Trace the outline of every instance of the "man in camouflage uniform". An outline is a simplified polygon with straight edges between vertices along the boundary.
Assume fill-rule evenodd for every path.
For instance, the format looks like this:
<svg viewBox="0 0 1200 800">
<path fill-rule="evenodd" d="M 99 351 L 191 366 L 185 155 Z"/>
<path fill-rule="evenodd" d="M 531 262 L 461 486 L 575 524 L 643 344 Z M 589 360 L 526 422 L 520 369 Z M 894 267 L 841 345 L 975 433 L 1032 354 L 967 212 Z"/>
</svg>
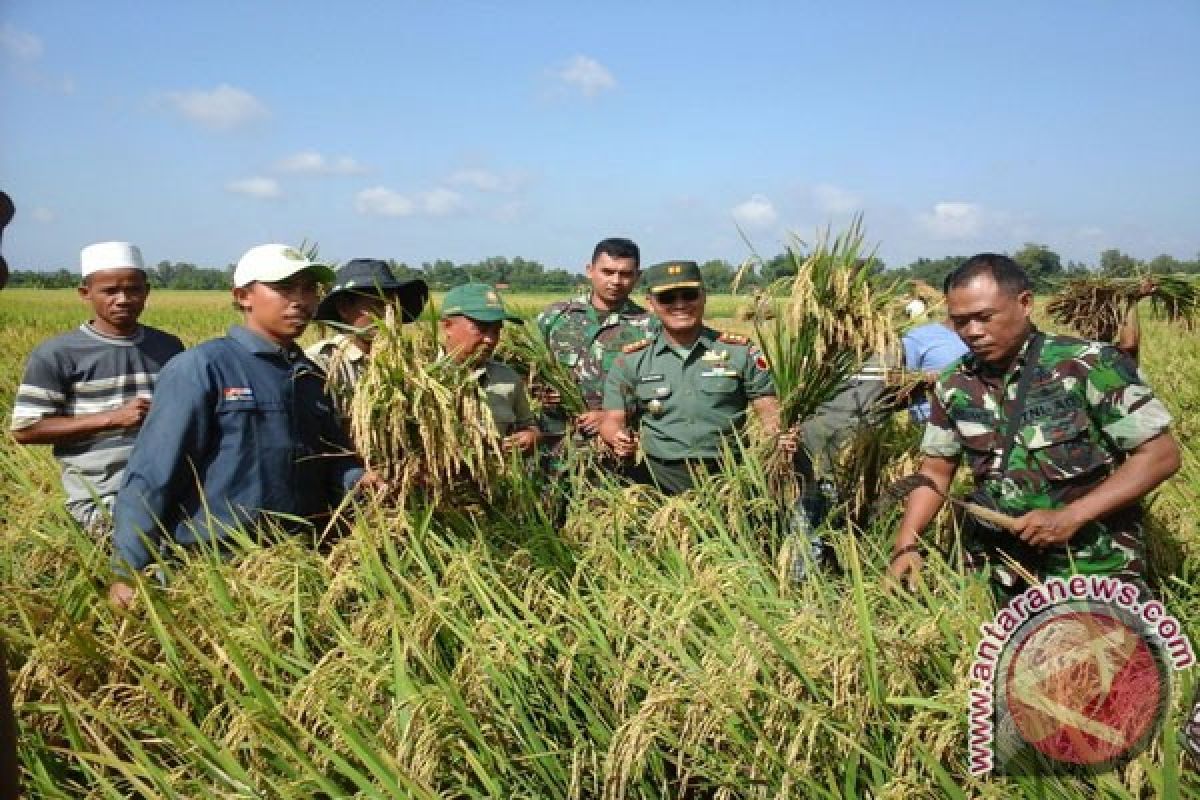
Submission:
<svg viewBox="0 0 1200 800">
<path fill-rule="evenodd" d="M 646 338 L 624 347 L 606 378 L 603 403 L 604 414 L 600 435 L 622 459 L 635 455 L 639 435 L 630 430 L 630 424 L 639 424 L 647 471 L 632 477 L 655 485 L 670 495 L 692 488 L 695 471 L 710 471 L 719 465 L 723 444 L 742 430 L 748 407 L 753 407 L 768 435 L 779 434 L 779 406 L 765 356 L 745 337 L 717 331 L 703 324 L 705 297 L 700 269 L 694 261 L 658 263 L 645 273 L 651 308 L 660 320 L 661 329 Z M 781 444 L 794 452 L 795 434 L 780 438 Z"/>
<path fill-rule="evenodd" d="M 640 276 L 640 253 L 636 243 L 624 238 L 607 238 L 598 243 L 586 268 L 590 290 L 571 300 L 552 304 L 538 316 L 536 322 L 543 337 L 562 365 L 569 369 L 580 386 L 587 409 L 573 420 L 549 398 L 542 422 L 543 434 L 553 443 L 559 442 L 571 425 L 584 437 L 594 436 L 599 430 L 605 377 L 623 346 L 641 340 L 649 333 L 652 319 L 648 312 L 629 298 Z"/>
<path fill-rule="evenodd" d="M 921 448 L 924 455 L 920 471 L 933 485 L 916 489 L 910 496 L 894 544 L 890 574 L 912 580 L 922 564 L 916 540 L 940 508 L 957 467 L 964 457 L 975 478 L 976 499 L 1015 517 L 1015 532 L 968 525 L 963 542 L 970 564 L 989 571 L 999 600 L 1023 590 L 1023 581 L 1073 574 L 1110 574 L 1144 587 L 1144 548 L 1139 500 L 1179 469 L 1179 447 L 1167 429 L 1171 418 L 1127 356 L 1108 345 L 1037 332 L 1029 321 L 1034 301 L 1028 276 L 1007 256 L 981 253 L 946 278 L 948 317 L 971 352 L 939 375 Z M 1015 402 L 1023 373 L 1029 370 L 1023 402 Z M 1018 411 L 1016 435 L 1007 443 L 1008 422 Z"/>
</svg>

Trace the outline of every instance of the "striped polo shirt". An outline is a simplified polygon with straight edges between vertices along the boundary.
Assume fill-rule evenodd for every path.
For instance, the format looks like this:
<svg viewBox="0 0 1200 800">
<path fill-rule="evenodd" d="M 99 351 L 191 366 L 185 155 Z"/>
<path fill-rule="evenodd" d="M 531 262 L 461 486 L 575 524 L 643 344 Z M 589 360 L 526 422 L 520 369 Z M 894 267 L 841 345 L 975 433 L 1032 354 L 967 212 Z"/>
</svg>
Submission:
<svg viewBox="0 0 1200 800">
<path fill-rule="evenodd" d="M 85 322 L 78 329 L 43 342 L 30 354 L 14 403 L 10 430 L 22 430 L 49 416 L 76 416 L 112 410 L 137 397 L 151 398 L 160 368 L 184 347 L 177 337 L 143 325 L 132 337 L 116 337 L 102 334 Z M 115 429 L 72 442 L 53 446 L 53 454 L 62 466 L 62 478 L 69 512 L 85 525 L 95 520 L 96 498 L 108 504 L 119 489 L 138 429 Z"/>
</svg>

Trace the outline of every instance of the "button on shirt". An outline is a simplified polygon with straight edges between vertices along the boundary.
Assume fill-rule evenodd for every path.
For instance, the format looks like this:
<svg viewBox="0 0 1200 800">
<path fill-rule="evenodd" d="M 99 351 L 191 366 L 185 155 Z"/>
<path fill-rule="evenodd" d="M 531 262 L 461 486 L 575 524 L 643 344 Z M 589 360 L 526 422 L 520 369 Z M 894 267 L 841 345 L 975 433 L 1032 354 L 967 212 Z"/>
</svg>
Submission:
<svg viewBox="0 0 1200 800">
<path fill-rule="evenodd" d="M 140 536 L 157 541 L 164 532 L 183 544 L 225 537 L 228 527 L 252 529 L 271 512 L 305 518 L 328 512 L 363 475 L 323 385 L 323 376 L 298 349 L 284 349 L 241 326 L 232 327 L 227 337 L 208 341 L 172 359 L 160 374 L 153 406 L 139 434 L 115 508 L 114 562 L 141 570 L 151 559 Z"/>
<path fill-rule="evenodd" d="M 752 343 L 722 342 L 718 331 L 705 327 L 692 347 L 683 349 L 673 346 L 663 333 L 658 333 L 645 348 L 618 356 L 606 380 L 603 406 L 604 410 L 624 410 L 631 420 L 634 414 L 640 414 L 642 441 L 646 454 L 659 459 L 708 458 L 719 456 L 724 438 L 738 432 L 742 428 L 750 401 L 775 394 L 775 388 L 763 357 Z"/>
</svg>

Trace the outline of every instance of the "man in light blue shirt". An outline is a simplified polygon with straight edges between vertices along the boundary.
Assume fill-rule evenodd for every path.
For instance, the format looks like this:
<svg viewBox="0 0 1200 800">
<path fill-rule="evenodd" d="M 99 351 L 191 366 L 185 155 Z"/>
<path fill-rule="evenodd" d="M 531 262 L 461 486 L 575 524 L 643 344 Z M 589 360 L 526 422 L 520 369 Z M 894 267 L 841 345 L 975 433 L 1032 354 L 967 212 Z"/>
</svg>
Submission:
<svg viewBox="0 0 1200 800">
<path fill-rule="evenodd" d="M 924 389 L 930 384 L 944 368 L 955 362 L 967 353 L 968 348 L 959 336 L 944 322 L 931 322 L 911 329 L 902 338 L 905 356 L 905 366 L 908 371 L 924 373 L 925 379 L 920 387 L 913 393 L 910 414 L 915 422 L 922 424 L 929 420 L 930 404 Z"/>
</svg>

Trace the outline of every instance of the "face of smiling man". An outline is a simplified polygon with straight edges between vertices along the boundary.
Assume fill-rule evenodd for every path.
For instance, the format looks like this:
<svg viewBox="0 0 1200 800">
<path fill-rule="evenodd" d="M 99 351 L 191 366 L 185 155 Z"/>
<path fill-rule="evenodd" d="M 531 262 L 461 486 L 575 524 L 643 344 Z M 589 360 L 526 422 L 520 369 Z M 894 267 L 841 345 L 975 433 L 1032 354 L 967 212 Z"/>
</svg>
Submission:
<svg viewBox="0 0 1200 800">
<path fill-rule="evenodd" d="M 690 345 L 699 334 L 702 328 L 706 297 L 703 289 L 694 287 L 670 289 L 649 294 L 649 299 L 652 310 L 660 319 L 664 333 L 675 343 L 681 345 Z"/>
</svg>

